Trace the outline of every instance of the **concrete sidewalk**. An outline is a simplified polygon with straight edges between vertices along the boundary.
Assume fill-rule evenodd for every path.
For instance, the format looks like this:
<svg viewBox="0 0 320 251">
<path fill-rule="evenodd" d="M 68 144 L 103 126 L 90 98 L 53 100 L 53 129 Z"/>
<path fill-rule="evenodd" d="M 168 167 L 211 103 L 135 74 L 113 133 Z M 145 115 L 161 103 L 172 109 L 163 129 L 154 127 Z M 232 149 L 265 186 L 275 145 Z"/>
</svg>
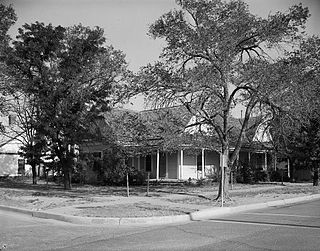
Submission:
<svg viewBox="0 0 320 251">
<path fill-rule="evenodd" d="M 311 195 L 293 198 L 270 201 L 261 203 L 257 203 L 232 207 L 222 207 L 204 208 L 187 214 L 167 216 L 141 217 L 94 217 L 74 216 L 67 213 L 70 212 L 70 208 L 66 207 L 63 209 L 57 209 L 42 211 L 29 210 L 15 207 L 4 206 L 0 205 L 0 210 L 2 210 L 26 214 L 35 217 L 47 219 L 52 219 L 77 224 L 83 224 L 87 225 L 90 224 L 111 226 L 134 225 L 149 225 L 177 223 L 210 219 L 218 216 L 246 211 L 278 206 L 282 206 L 311 200 L 320 199 L 320 194 L 315 194 Z M 143 198 L 143 201 L 150 200 L 154 198 Z M 131 198 L 135 203 L 137 198 Z M 98 202 L 95 206 L 99 206 Z M 153 203 L 157 200 L 155 199 Z M 162 205 L 163 201 L 161 201 Z"/>
</svg>

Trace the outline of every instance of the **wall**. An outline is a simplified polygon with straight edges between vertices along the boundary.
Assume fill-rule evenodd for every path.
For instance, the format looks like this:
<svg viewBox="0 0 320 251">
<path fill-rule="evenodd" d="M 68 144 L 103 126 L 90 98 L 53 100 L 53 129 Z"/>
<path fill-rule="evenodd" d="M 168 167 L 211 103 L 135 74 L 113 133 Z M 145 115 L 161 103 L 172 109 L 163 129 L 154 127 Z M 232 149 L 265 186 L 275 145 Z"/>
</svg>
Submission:
<svg viewBox="0 0 320 251">
<path fill-rule="evenodd" d="M 176 152 L 174 153 L 167 153 L 168 157 L 168 178 L 171 179 L 175 179 L 177 178 L 178 164 L 178 153 Z"/>
<path fill-rule="evenodd" d="M 0 176 L 11 175 L 15 176 L 18 175 L 18 159 L 21 157 L 17 154 L 11 154 L 1 153 L 0 156 Z"/>
<path fill-rule="evenodd" d="M 196 155 L 186 154 L 188 153 L 184 152 L 183 167 L 183 174 L 182 179 L 187 179 L 191 178 L 196 179 L 197 177 L 197 170 L 196 159 Z"/>
</svg>

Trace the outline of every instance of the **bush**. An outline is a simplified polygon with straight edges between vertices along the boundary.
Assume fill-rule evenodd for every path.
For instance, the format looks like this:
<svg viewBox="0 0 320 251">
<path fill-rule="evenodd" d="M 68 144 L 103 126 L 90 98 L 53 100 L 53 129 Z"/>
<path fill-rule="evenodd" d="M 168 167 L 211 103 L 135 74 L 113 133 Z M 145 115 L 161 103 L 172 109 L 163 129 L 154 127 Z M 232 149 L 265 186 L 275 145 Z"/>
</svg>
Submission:
<svg viewBox="0 0 320 251">
<path fill-rule="evenodd" d="M 236 179 L 237 183 L 242 183 L 249 184 L 253 183 L 254 179 L 254 173 L 251 167 L 246 165 L 245 165 L 238 167 L 236 174 Z"/>
<path fill-rule="evenodd" d="M 267 171 L 263 170 L 263 168 L 258 168 L 254 170 L 254 182 L 264 182 L 268 181 L 268 175 Z"/>
<path fill-rule="evenodd" d="M 277 182 L 289 182 L 290 180 L 291 179 L 287 176 L 285 171 L 283 170 L 272 170 L 270 174 L 270 181 Z"/>
<path fill-rule="evenodd" d="M 135 169 L 129 174 L 129 181 L 130 185 L 137 185 L 137 186 L 145 184 L 146 180 L 146 173 Z"/>
<path fill-rule="evenodd" d="M 137 170 L 133 168 L 128 168 L 128 170 L 118 167 L 120 166 L 112 166 L 114 167 L 110 167 L 106 168 L 104 173 L 105 179 L 105 183 L 108 185 L 126 185 L 126 177 L 127 171 L 128 171 L 129 177 L 129 184 L 132 185 L 142 185 L 145 183 L 146 179 L 146 175 L 144 172 Z"/>
<path fill-rule="evenodd" d="M 256 168 L 252 166 L 246 165 L 244 165 L 237 169 L 236 174 L 236 181 L 239 183 L 251 184 L 257 182 L 261 181 L 263 182 L 268 181 L 268 173 L 262 168 Z"/>
</svg>

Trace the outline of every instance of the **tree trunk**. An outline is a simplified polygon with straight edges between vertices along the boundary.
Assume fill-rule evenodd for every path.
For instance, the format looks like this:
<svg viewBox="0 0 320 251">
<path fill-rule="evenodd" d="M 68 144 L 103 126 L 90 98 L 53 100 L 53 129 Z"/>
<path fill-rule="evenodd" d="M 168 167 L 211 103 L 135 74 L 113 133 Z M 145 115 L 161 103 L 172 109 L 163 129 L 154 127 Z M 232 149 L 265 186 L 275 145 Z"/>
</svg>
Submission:
<svg viewBox="0 0 320 251">
<path fill-rule="evenodd" d="M 62 166 L 64 178 L 63 177 L 64 183 L 64 189 L 67 190 L 71 190 L 72 186 L 71 187 L 72 170 L 72 159 L 64 159 L 61 161 L 62 165 Z"/>
<path fill-rule="evenodd" d="M 36 164 L 34 163 L 31 164 L 32 168 L 32 176 L 33 184 L 37 184 L 37 175 Z"/>
<path fill-rule="evenodd" d="M 223 199 L 224 201 L 230 199 L 229 192 L 229 184 L 230 176 L 229 157 L 229 152 L 227 149 L 223 151 L 221 160 L 222 160 L 221 166 L 220 169 L 220 181 L 218 195 L 216 199 L 217 200 Z M 223 172 L 223 177 L 222 175 Z"/>
<path fill-rule="evenodd" d="M 315 167 L 314 168 L 313 182 L 313 186 L 319 186 L 319 167 L 317 166 Z"/>
</svg>

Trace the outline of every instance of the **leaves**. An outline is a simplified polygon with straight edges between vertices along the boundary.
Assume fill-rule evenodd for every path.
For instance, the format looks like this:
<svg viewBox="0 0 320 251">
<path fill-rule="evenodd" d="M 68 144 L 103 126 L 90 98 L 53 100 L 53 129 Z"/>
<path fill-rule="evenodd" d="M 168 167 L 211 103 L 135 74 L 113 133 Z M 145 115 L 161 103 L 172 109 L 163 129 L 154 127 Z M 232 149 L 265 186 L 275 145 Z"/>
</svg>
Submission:
<svg viewBox="0 0 320 251">
<path fill-rule="evenodd" d="M 218 140 L 221 153 L 225 153 L 232 144 L 235 148 L 231 155 L 229 165 L 235 160 L 243 141 L 243 136 L 249 129 L 249 120 L 251 116 L 258 116 L 261 121 L 271 120 L 272 114 L 287 107 L 283 100 L 289 103 L 288 94 L 290 90 L 290 81 L 293 77 L 286 72 L 286 65 L 285 54 L 274 56 L 274 52 L 283 44 L 290 44 L 299 42 L 304 25 L 309 16 L 308 9 L 298 5 L 291 7 L 287 12 L 271 14 L 266 18 L 260 18 L 250 13 L 248 5 L 241 1 L 232 1 L 224 2 L 220 0 L 206 1 L 177 0 L 178 8 L 163 15 L 150 26 L 149 33 L 152 37 L 166 40 L 159 62 L 142 68 L 135 81 L 136 87 L 145 93 L 155 107 L 182 105 L 195 120 L 200 129 L 202 126 L 210 128 L 212 140 L 210 142 L 211 148 L 215 148 Z M 231 110 L 240 104 L 245 106 L 244 117 L 241 124 L 241 128 L 236 134 L 232 123 Z"/>
<path fill-rule="evenodd" d="M 52 155 L 58 156 L 60 160 L 69 163 L 65 158 L 73 158 L 70 147 L 75 144 L 79 145 L 83 140 L 95 138 L 98 128 L 95 124 L 102 118 L 101 114 L 111 108 L 118 100 L 117 91 L 127 79 L 128 72 L 124 54 L 110 46 L 104 46 L 105 39 L 101 28 L 97 27 L 92 29 L 81 25 L 66 28 L 59 26 L 55 27 L 51 24 L 47 25 L 37 22 L 33 24 L 26 24 L 21 28 L 11 51 L 7 58 L 7 63 L 16 77 L 22 80 L 15 88 L 25 96 L 35 107 L 36 112 L 32 118 L 36 123 L 36 134 L 45 137 L 51 148 Z"/>
</svg>

